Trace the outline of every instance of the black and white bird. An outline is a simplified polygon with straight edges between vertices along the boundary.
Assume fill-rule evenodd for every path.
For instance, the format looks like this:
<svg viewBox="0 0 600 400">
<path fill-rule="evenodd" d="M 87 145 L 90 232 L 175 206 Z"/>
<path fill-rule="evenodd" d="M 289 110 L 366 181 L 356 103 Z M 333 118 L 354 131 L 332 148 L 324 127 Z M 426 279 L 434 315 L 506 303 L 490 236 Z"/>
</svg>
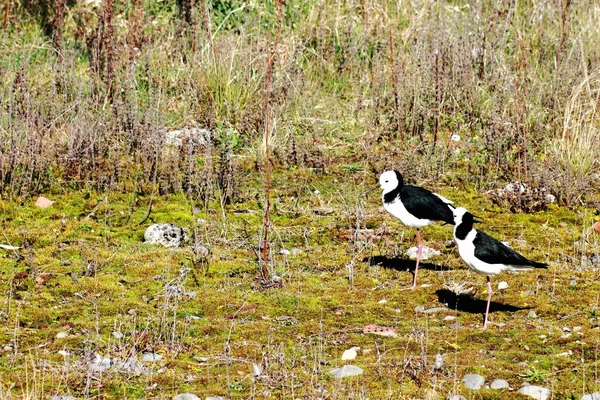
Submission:
<svg viewBox="0 0 600 400">
<path fill-rule="evenodd" d="M 474 216 L 463 207 L 454 208 L 454 238 L 458 248 L 459 254 L 463 261 L 473 270 L 478 273 L 487 276 L 488 296 L 483 329 L 487 328 L 488 317 L 492 294 L 492 290 L 490 278 L 504 271 L 514 271 L 529 270 L 535 268 L 548 268 L 547 264 L 529 260 L 519 253 L 496 239 L 479 230 L 473 229 Z"/>
<path fill-rule="evenodd" d="M 386 171 L 380 175 L 379 181 L 379 185 L 371 189 L 367 192 L 380 188 L 383 190 L 382 198 L 384 208 L 408 227 L 417 228 L 418 249 L 412 289 L 416 287 L 419 264 L 423 248 L 420 229 L 431 224 L 435 221 L 443 221 L 449 224 L 454 224 L 453 209 L 453 202 L 439 195 L 421 187 L 406 185 L 400 172 L 396 171 Z"/>
</svg>

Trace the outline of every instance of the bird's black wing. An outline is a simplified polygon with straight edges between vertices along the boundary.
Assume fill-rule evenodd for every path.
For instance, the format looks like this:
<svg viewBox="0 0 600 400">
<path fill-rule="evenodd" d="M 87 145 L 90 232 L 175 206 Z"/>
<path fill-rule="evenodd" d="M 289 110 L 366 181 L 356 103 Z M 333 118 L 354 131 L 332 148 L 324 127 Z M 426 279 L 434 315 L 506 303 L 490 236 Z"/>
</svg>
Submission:
<svg viewBox="0 0 600 400">
<path fill-rule="evenodd" d="M 405 185 L 400 191 L 400 197 L 407 211 L 416 217 L 421 219 L 440 220 L 450 224 L 454 224 L 454 219 L 452 209 L 455 207 L 445 202 L 439 197 L 430 191 L 420 187 Z"/>
<path fill-rule="evenodd" d="M 489 264 L 502 264 L 516 266 L 529 266 L 537 268 L 547 268 L 547 264 L 536 262 L 529 260 L 513 249 L 505 245 L 496 239 L 477 229 L 477 233 L 473 241 L 474 247 L 475 247 L 474 254 L 476 258 Z"/>
</svg>

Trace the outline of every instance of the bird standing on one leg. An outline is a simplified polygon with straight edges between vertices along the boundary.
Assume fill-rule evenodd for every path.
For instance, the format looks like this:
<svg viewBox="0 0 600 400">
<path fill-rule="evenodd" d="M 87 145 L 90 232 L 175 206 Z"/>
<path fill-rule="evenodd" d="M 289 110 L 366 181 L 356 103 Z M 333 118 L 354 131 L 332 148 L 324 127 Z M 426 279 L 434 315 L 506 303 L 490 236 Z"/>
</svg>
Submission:
<svg viewBox="0 0 600 400">
<path fill-rule="evenodd" d="M 487 325 L 492 293 L 490 277 L 498 274 L 503 271 L 512 271 L 529 270 L 535 268 L 548 268 L 547 264 L 528 260 L 516 251 L 492 237 L 481 231 L 473 228 L 474 216 L 464 208 L 460 207 L 453 210 L 455 224 L 454 231 L 454 238 L 457 245 L 460 256 L 467 265 L 476 272 L 486 276 L 488 289 L 488 296 L 483 329 L 486 329 Z"/>
<path fill-rule="evenodd" d="M 419 264 L 423 248 L 420 229 L 428 225 L 437 220 L 443 221 L 450 224 L 454 224 L 452 201 L 421 187 L 408 185 L 404 185 L 403 176 L 397 171 L 387 171 L 382 173 L 379 179 L 379 186 L 372 188 L 368 192 L 376 189 L 380 187 L 383 191 L 382 197 L 384 208 L 390 213 L 401 221 L 405 225 L 409 227 L 417 228 L 418 249 L 417 258 L 412 289 L 416 287 Z"/>
</svg>

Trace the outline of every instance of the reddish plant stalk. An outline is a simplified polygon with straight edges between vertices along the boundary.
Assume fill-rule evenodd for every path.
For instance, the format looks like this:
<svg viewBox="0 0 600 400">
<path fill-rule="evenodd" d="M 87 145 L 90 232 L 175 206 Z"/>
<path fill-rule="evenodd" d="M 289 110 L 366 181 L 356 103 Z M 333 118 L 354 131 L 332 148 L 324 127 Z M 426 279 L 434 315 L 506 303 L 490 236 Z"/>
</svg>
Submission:
<svg viewBox="0 0 600 400">
<path fill-rule="evenodd" d="M 400 115 L 400 105 L 398 91 L 397 76 L 395 60 L 394 41 L 393 36 L 391 30 L 389 32 L 390 60 L 391 70 L 391 77 L 396 109 L 396 127 L 397 131 L 400 135 L 401 141 L 404 141 L 404 135 L 403 130 L 399 127 L 401 126 Z"/>
<path fill-rule="evenodd" d="M 106 52 L 105 59 L 105 84 L 106 88 L 112 103 L 114 92 L 114 71 L 113 56 L 114 50 L 113 46 L 114 38 L 113 16 L 114 12 L 113 6 L 114 4 L 114 0 L 106 0 L 104 24 L 105 28 L 104 32 L 105 34 L 104 39 Z"/>
<path fill-rule="evenodd" d="M 434 152 L 437 143 L 438 131 L 439 127 L 440 105 L 440 99 L 441 95 L 439 73 L 439 53 L 436 47 L 435 54 L 434 66 L 435 86 L 435 93 L 434 120 L 433 143 L 433 148 Z"/>
<path fill-rule="evenodd" d="M 63 59 L 62 45 L 63 29 L 64 16 L 65 6 L 65 0 L 55 0 L 56 14 L 54 23 L 54 27 L 53 38 L 54 46 L 58 54 L 59 63 L 62 65 Z"/>
<path fill-rule="evenodd" d="M 206 6 L 205 0 L 200 0 L 202 13 L 203 23 L 204 27 L 206 31 L 207 37 L 211 51 L 212 57 L 213 57 L 213 61 L 215 61 L 215 51 L 213 42 L 211 29 L 210 22 L 207 9 Z"/>
<path fill-rule="evenodd" d="M 269 102 L 271 93 L 272 79 L 272 74 L 278 42 L 280 37 L 283 20 L 283 0 L 279 0 L 278 9 L 278 23 L 275 40 L 270 53 L 267 63 L 265 75 L 264 92 L 263 120 L 265 143 L 265 198 L 266 196 L 263 230 L 262 254 L 263 258 L 261 273 L 264 280 L 268 280 L 269 275 L 268 268 L 268 239 L 270 219 L 270 168 L 269 137 L 270 122 L 269 113 Z"/>
</svg>

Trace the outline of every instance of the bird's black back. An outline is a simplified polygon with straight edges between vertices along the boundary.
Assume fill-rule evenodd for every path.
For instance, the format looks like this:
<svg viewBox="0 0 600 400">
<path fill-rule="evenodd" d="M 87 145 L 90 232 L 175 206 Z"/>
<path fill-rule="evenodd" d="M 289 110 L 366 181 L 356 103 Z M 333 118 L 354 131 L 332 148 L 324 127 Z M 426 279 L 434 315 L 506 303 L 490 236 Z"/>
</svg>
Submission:
<svg viewBox="0 0 600 400">
<path fill-rule="evenodd" d="M 477 233 L 473 241 L 475 247 L 474 252 L 475 257 L 489 264 L 501 264 L 519 266 L 530 266 L 536 268 L 548 268 L 547 264 L 529 260 L 513 249 L 505 245 L 496 239 L 479 230 L 476 230 Z"/>
<path fill-rule="evenodd" d="M 422 219 L 439 220 L 454 225 L 453 211 L 452 213 L 453 206 L 445 202 L 430 191 L 421 187 L 407 185 L 388 193 L 384 197 L 384 201 L 391 202 L 399 196 L 407 211 L 416 217 Z M 385 197 L 395 192 L 393 197 L 389 196 L 389 200 Z"/>
</svg>

